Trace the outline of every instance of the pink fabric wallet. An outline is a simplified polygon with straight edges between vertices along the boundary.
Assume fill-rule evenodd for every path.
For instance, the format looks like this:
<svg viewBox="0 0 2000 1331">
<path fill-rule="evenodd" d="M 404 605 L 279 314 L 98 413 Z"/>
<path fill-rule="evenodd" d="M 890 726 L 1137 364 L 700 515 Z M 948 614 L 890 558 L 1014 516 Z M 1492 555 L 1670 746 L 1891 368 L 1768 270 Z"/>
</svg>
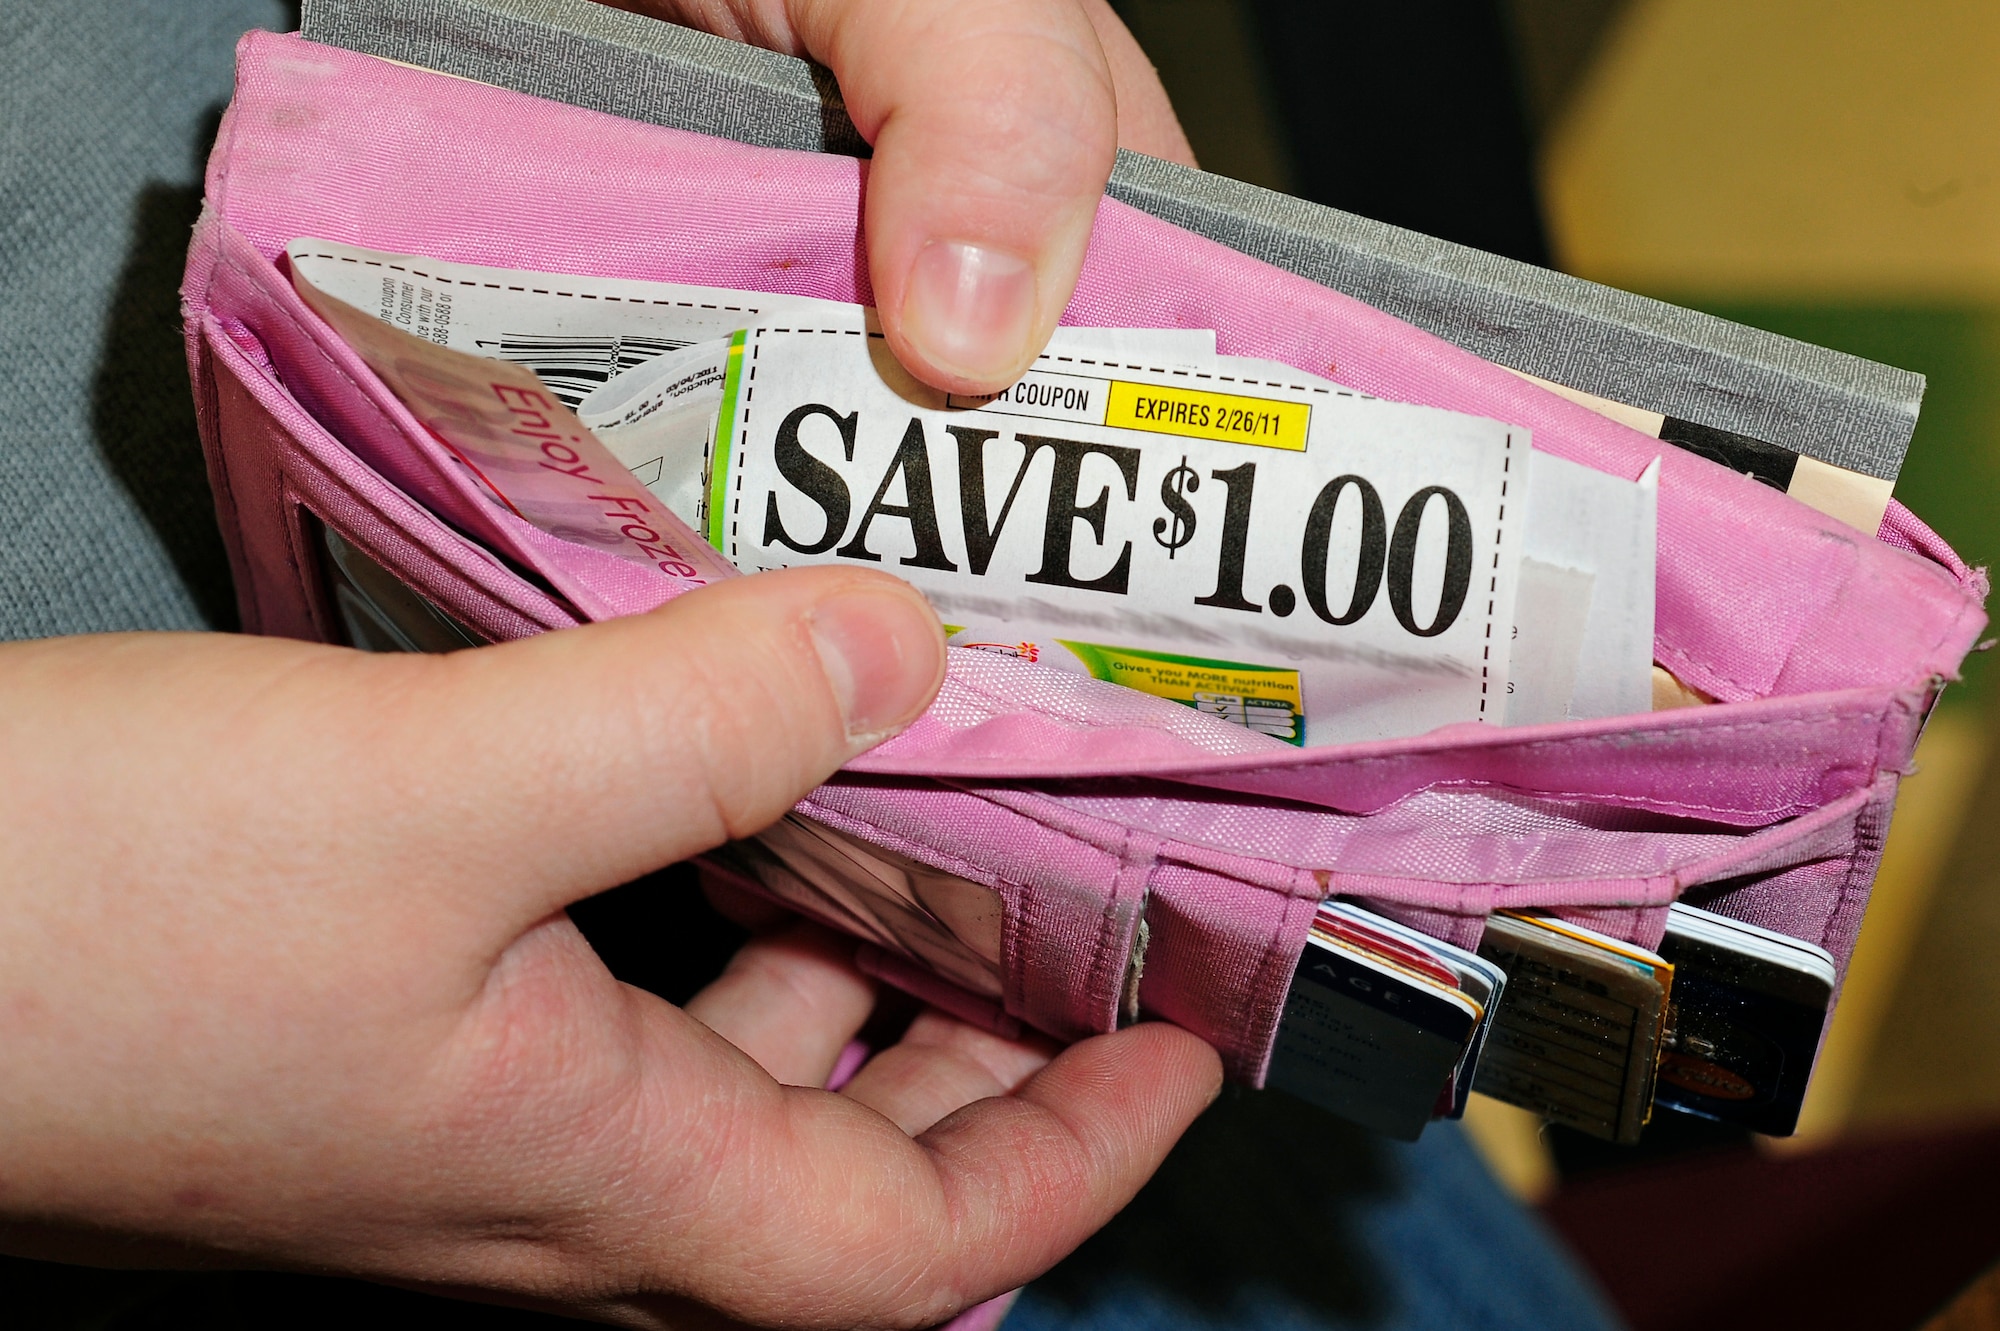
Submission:
<svg viewBox="0 0 2000 1331">
<path fill-rule="evenodd" d="M 1110 1029 L 1133 1010 L 1177 1022 L 1214 1043 L 1237 1078 L 1260 1082 L 1311 915 L 1327 894 L 1352 895 L 1440 937 L 1472 947 L 1493 908 L 1543 906 L 1647 947 L 1659 943 L 1667 906 L 1678 898 L 1827 947 L 1844 966 L 1864 910 L 1897 789 L 1931 702 L 1981 632 L 1986 581 L 1898 504 L 1875 540 L 1733 472 L 1613 423 L 1369 307 L 1107 199 L 1067 323 L 1216 329 L 1221 351 L 1280 359 L 1375 395 L 1477 413 L 1530 427 L 1535 448 L 1629 478 L 1661 457 L 1656 659 L 1717 704 L 1635 717 L 1528 728 L 1459 725 L 1407 740 L 1279 752 L 1162 700 L 981 653 L 955 652 L 945 692 L 923 720 L 808 797 L 799 812 L 913 873 L 982 889 L 998 904 L 987 973 L 972 974 L 920 946 L 872 946 L 866 962 L 883 977 L 970 1018 L 1075 1038 Z M 321 528 L 484 639 L 505 640 L 575 624 L 567 605 L 465 535 L 475 498 L 402 406 L 298 299 L 281 268 L 284 246 L 300 235 L 505 268 L 675 281 L 867 302 L 859 223 L 865 161 L 757 148 L 661 129 L 272 34 L 251 33 L 241 48 L 238 87 L 211 163 L 185 287 L 189 356 L 207 457 L 248 631 L 342 641 Z M 648 610 L 682 586 L 527 528 L 518 538 L 591 575 L 620 614 Z"/>
</svg>

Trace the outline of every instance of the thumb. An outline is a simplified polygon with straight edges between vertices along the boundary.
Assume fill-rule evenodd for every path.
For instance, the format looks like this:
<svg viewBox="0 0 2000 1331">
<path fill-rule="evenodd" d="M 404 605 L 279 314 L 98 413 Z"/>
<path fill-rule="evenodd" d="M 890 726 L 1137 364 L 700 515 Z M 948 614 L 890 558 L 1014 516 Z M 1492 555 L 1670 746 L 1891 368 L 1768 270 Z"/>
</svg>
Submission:
<svg viewBox="0 0 2000 1331">
<path fill-rule="evenodd" d="M 874 147 L 865 208 L 868 263 L 884 332 L 901 363 L 932 386 L 968 393 L 995 391 L 1015 381 L 1047 342 L 1078 280 L 1095 212 L 1120 146 L 1193 166 L 1193 154 L 1154 68 L 1106 0 L 653 0 L 607 1 L 818 61 L 832 68 L 857 131 Z"/>
<path fill-rule="evenodd" d="M 802 44 L 834 69 L 857 129 L 875 146 L 864 205 L 868 260 L 883 329 L 896 356 L 917 376 L 948 391 L 993 391 L 1015 380 L 1047 341 L 1072 293 L 1118 144 L 1118 110 L 1112 70 L 1090 16 L 1075 0 L 955 0 L 951 3 L 883 4 L 857 0 L 792 5 Z"/>
<path fill-rule="evenodd" d="M 404 666 L 440 672 L 417 688 L 396 691 L 399 711 L 383 724 L 401 737 L 380 789 L 421 787 L 424 772 L 472 772 L 468 794 L 451 808 L 449 843 L 470 902 L 490 913 L 500 885 L 515 923 L 531 921 L 572 901 L 769 825 L 846 761 L 909 724 L 927 707 L 943 678 L 945 655 L 940 625 L 922 596 L 898 579 L 870 571 L 819 566 L 735 579 L 683 596 L 655 612 Z M 408 836 L 439 842 L 440 809 L 414 801 L 407 805 Z"/>
</svg>

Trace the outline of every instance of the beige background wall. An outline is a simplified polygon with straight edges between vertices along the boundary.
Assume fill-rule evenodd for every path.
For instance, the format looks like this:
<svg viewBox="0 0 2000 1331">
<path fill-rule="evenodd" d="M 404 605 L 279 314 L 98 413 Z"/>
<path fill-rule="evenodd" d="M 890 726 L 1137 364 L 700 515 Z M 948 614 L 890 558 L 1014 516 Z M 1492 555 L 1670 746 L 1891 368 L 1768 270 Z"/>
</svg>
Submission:
<svg viewBox="0 0 2000 1331">
<path fill-rule="evenodd" d="M 1543 195 L 1561 264 L 1582 275 L 1638 289 L 1760 296 L 1962 300 L 2000 297 L 2000 5 L 1990 0 L 1632 0 L 1548 140 Z"/>
</svg>

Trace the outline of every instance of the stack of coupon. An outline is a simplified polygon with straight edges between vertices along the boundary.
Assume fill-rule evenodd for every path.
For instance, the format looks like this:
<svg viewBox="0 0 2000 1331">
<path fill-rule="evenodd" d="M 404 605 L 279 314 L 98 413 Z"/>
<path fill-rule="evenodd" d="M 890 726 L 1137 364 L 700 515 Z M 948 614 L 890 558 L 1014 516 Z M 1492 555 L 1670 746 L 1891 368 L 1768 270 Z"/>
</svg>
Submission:
<svg viewBox="0 0 2000 1331">
<path fill-rule="evenodd" d="M 1638 713 L 1651 709 L 1657 469 L 1614 477 L 1531 450 L 1525 431 L 1498 421 L 1368 398 L 1282 364 L 1218 354 L 1212 332 L 1063 329 L 1020 382 L 975 400 L 942 395 L 903 372 L 864 307 L 794 297 L 472 267 L 306 239 L 287 252 L 297 289 L 440 440 L 497 509 L 570 541 L 688 580 L 813 563 L 865 564 L 900 574 L 931 598 L 957 647 L 1017 656 L 1166 698 L 1285 746 L 1407 736 L 1455 723 L 1513 725 Z M 1792 1130 L 1835 984 L 1832 958 L 1805 943 L 1676 904 L 1659 955 L 1547 914 L 1499 913 L 1474 955 L 1349 901 L 1323 904 L 1297 971 L 1270 1067 L 1271 1082 L 1385 1134 L 1414 1139 L 1435 1116 L 1458 1117 L 1475 1088 L 1608 1139 L 1633 1141 L 1657 1103 L 1774 1133 Z M 895 867 L 791 819 L 766 846 L 866 918 L 900 919 Z M 388 624 L 397 607 L 362 575 L 342 586 Z M 979 989 L 981 959 L 948 957 L 942 970 Z M 555 573 L 555 589 L 588 610 L 590 588 Z"/>
<path fill-rule="evenodd" d="M 743 572 L 814 563 L 865 564 L 898 573 L 930 597 L 956 645 L 1021 657 L 1161 696 L 1286 744 L 1312 746 L 1420 734 L 1451 723 L 1519 724 L 1641 713 L 1651 708 L 1657 489 L 1653 472 L 1617 478 L 1531 450 L 1526 432 L 1502 422 L 1362 396 L 1285 365 L 1216 353 L 1213 332 L 1064 328 L 1021 381 L 988 398 L 947 397 L 904 373 L 864 307 L 795 297 L 488 269 L 300 239 L 288 251 L 300 293 L 373 363 L 410 354 L 383 341 L 396 328 L 440 362 L 456 353 L 510 360 L 531 370 L 575 415 L 548 427 L 563 439 L 587 433 L 684 524 Z M 439 402 L 422 411 L 501 505 L 574 539 L 657 563 L 619 535 L 630 508 L 592 515 L 527 437 L 464 427 L 467 403 Z M 391 385 L 417 398 L 453 376 L 434 364 Z"/>
</svg>

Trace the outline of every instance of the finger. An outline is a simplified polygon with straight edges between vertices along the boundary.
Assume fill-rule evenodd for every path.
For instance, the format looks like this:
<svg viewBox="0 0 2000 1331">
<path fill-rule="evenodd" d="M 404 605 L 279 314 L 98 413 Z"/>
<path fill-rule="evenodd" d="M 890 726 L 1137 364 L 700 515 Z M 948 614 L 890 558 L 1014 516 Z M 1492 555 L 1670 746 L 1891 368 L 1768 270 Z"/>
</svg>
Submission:
<svg viewBox="0 0 2000 1331">
<path fill-rule="evenodd" d="M 1080 0 L 1107 60 L 1115 89 L 1119 147 L 1193 167 L 1197 165 L 1194 153 L 1153 64 L 1106 0 Z"/>
<path fill-rule="evenodd" d="M 917 376 L 947 391 L 991 391 L 1015 380 L 1044 345 L 1072 293 L 1119 138 L 1113 77 L 1092 23 L 1076 0 L 957 0 L 953 3 L 883 4 L 859 0 L 797 0 L 789 7 L 804 47 L 834 70 L 857 128 L 874 146 L 864 217 L 870 272 L 884 332 L 898 358 Z"/>
<path fill-rule="evenodd" d="M 872 1014 L 875 988 L 853 965 L 854 942 L 802 921 L 777 934 L 754 939 L 737 952 L 722 975 L 692 998 L 685 1010 L 748 1055 L 781 1084 L 824 1087 L 842 1051 Z"/>
<path fill-rule="evenodd" d="M 1107 0 L 1076 0 L 1095 32 L 1108 66 L 1115 94 L 1118 147 L 1195 167 L 1196 161 L 1156 69 Z M 805 8 L 782 0 L 600 0 L 614 7 L 665 18 L 738 40 L 797 55 L 813 54 L 798 36 L 788 10 Z"/>
<path fill-rule="evenodd" d="M 1104 0 L 961 0 L 924 4 L 852 0 L 619 0 L 620 4 L 823 62 L 834 71 L 854 126 L 874 148 L 864 216 L 871 278 L 884 332 L 900 361 L 921 379 L 946 390 L 984 393 L 1013 382 L 1043 347 L 1074 290 L 1097 206 L 1120 144 L 1191 165 L 1194 160 L 1155 71 Z"/>
<path fill-rule="evenodd" d="M 384 719 L 402 735 L 387 774 L 413 780 L 440 770 L 465 771 L 478 800 L 461 802 L 455 835 L 462 873 L 482 905 L 509 889 L 530 920 L 572 899 L 765 827 L 846 761 L 912 721 L 929 702 L 943 676 L 942 631 L 923 597 L 897 578 L 824 566 L 736 579 L 680 597 L 656 612 L 429 661 L 432 675 Z M 435 835 L 436 808 L 415 805 L 408 838 Z"/>
<path fill-rule="evenodd" d="M 149 881 L 200 888 L 211 881 L 291 881 L 333 926 L 352 933 L 356 921 L 395 918 L 404 930 L 424 928 L 461 955 L 502 947 L 524 928 L 574 901 L 769 824 L 841 764 L 919 714 L 941 679 L 945 652 L 935 615 L 907 584 L 877 573 L 819 567 L 743 578 L 687 595 L 653 613 L 442 657 L 378 656 L 275 639 L 146 635 L 11 645 L 4 653 L 8 687 L 50 701 L 4 719 L 10 749 L 62 755 L 12 816 L 100 807 L 120 809 L 90 854 L 144 865 Z M 53 838 L 43 851 L 56 859 L 78 851 Z"/>
<path fill-rule="evenodd" d="M 989 1095 L 1007 1095 L 1047 1065 L 1057 1050 L 1047 1039 L 1005 1039 L 937 1011 L 923 1011 L 898 1042 L 871 1058 L 841 1092 L 863 1103 L 914 1137 L 931 1129 L 943 1118 Z"/>
<path fill-rule="evenodd" d="M 683 1291 L 746 1321 L 763 1323 L 811 1306 L 814 1325 L 930 1325 L 1040 1275 L 1123 1207 L 1220 1087 L 1220 1060 L 1202 1041 L 1175 1028 L 1150 1023 L 1072 1045 L 1011 1096 L 980 1099 L 913 1140 L 847 1097 L 796 1091 L 776 1112 L 783 1126 L 759 1119 L 752 1153 L 708 1152 L 717 1163 L 715 1186 L 705 1192 L 721 1209 L 699 1216 L 674 1255 L 690 1281 Z M 783 1196 L 782 1231 L 745 1248 L 733 1206 L 767 1207 Z M 743 1100 L 741 1123 L 774 1111 L 767 1105 Z M 753 1131 L 733 1125 L 731 1138 L 748 1142 Z"/>
<path fill-rule="evenodd" d="M 1045 1039 L 1008 1040 L 929 1009 L 918 1016 L 900 1041 L 869 1060 L 841 1092 L 879 1112 L 912 1136 L 927 1131 L 941 1119 L 977 1100 L 1010 1093 L 1048 1064 L 1056 1049 Z"/>
<path fill-rule="evenodd" d="M 1196 1117 L 1213 1102 L 1221 1090 L 1221 1060 L 1204 1041 L 1170 1024 L 1145 1023 L 1071 1046 L 1011 1096 L 980 1100 L 944 1120 L 919 1139 L 938 1159 L 955 1224 L 936 1259 L 941 1269 L 933 1277 L 979 1301 L 1023 1284 L 1046 1271 L 1125 1206 Z"/>
</svg>

